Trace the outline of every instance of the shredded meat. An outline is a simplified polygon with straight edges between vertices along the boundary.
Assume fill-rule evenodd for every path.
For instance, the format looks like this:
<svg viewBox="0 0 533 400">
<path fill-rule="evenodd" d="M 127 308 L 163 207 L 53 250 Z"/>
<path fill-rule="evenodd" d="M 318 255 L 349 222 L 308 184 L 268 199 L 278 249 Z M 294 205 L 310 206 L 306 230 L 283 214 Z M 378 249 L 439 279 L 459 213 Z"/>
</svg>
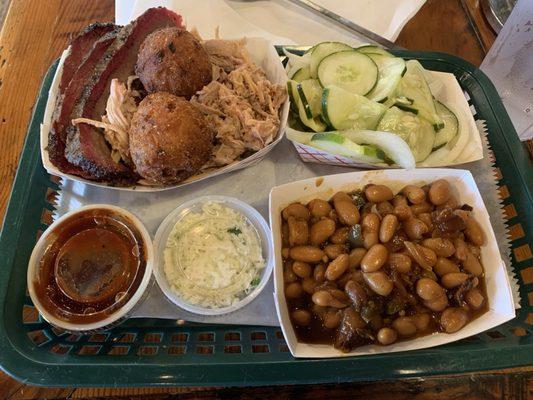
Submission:
<svg viewBox="0 0 533 400">
<path fill-rule="evenodd" d="M 283 87 L 271 83 L 267 78 L 263 70 L 252 62 L 244 46 L 246 40 L 228 40 L 214 39 L 203 42 L 213 65 L 213 75 L 215 79 L 194 96 L 191 100 L 205 115 L 210 129 L 215 133 L 215 145 L 212 158 L 202 169 L 226 165 L 238 160 L 247 151 L 257 151 L 265 147 L 274 140 L 280 125 L 279 110 L 286 97 L 286 93 Z"/>
<path fill-rule="evenodd" d="M 137 109 L 135 98 L 139 96 L 138 92 L 132 88 L 132 84 L 137 76 L 130 76 L 126 84 L 122 83 L 117 79 L 112 79 L 110 86 L 110 95 L 107 101 L 106 108 L 106 114 L 102 118 L 102 122 L 85 118 L 79 118 L 72 120 L 72 124 L 84 123 L 89 124 L 98 128 L 104 129 L 104 137 L 111 147 L 112 151 L 111 155 L 116 164 L 122 160 L 128 165 L 132 165 L 129 147 L 129 131 L 131 120 Z"/>
<path fill-rule="evenodd" d="M 210 160 L 200 169 L 204 171 L 230 164 L 241 159 L 245 155 L 262 149 L 275 139 L 280 125 L 279 111 L 286 98 L 286 91 L 282 86 L 271 83 L 262 69 L 253 63 L 245 47 L 245 39 L 237 40 L 224 40 L 216 38 L 202 43 L 208 53 L 213 69 L 213 81 L 206 86 L 189 100 L 205 115 L 210 130 L 214 136 L 215 144 Z M 111 147 L 113 160 L 118 164 L 121 160 L 132 167 L 129 145 L 129 131 L 132 118 L 137 109 L 136 100 L 142 95 L 131 87 L 137 76 L 131 76 L 125 84 L 116 79 L 111 80 L 110 93 L 106 107 L 106 113 L 100 121 L 83 118 L 73 119 L 72 124 L 86 123 L 104 130 L 104 137 Z M 191 32 L 199 38 L 198 31 Z"/>
</svg>

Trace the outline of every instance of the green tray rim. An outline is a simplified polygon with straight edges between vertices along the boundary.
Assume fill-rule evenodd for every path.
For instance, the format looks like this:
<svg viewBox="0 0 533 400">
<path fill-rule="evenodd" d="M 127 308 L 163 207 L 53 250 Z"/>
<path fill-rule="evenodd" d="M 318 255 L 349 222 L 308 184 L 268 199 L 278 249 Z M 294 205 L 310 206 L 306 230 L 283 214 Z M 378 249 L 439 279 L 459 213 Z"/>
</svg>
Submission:
<svg viewBox="0 0 533 400">
<path fill-rule="evenodd" d="M 57 65 L 57 61 L 49 69 L 43 81 L 29 127 L 0 236 L 0 257 L 3 265 L 0 269 L 0 366 L 4 372 L 23 382 L 41 386 L 77 387 L 120 386 L 246 386 L 375 380 L 467 372 L 514 367 L 533 364 L 533 344 L 529 339 L 518 345 L 492 347 L 488 344 L 476 349 L 469 349 L 469 345 L 455 346 L 445 346 L 410 352 L 336 359 L 290 359 L 257 362 L 257 357 L 250 361 L 240 360 L 236 362 L 173 364 L 158 364 L 156 358 L 136 364 L 96 362 L 98 357 L 82 359 L 79 364 L 62 364 L 60 358 L 53 364 L 40 362 L 18 348 L 9 337 L 6 329 L 5 310 L 11 303 L 5 296 L 17 247 L 23 233 L 21 210 L 25 210 L 31 200 L 27 183 L 35 168 L 41 168 L 39 145 L 39 128 L 47 99 L 47 92 Z M 485 74 L 471 64 L 457 57 L 442 53 L 399 51 L 395 54 L 408 58 L 415 58 L 422 61 L 447 63 L 454 71 L 466 74 L 477 82 L 485 97 L 491 100 L 486 112 L 494 121 L 487 121 L 493 132 L 490 139 L 504 177 L 518 181 L 508 188 L 513 194 L 514 203 L 527 215 L 532 216 L 533 170 L 496 90 Z M 533 237 L 532 221 L 525 220 L 524 225 L 527 237 Z M 521 292 L 523 300 L 525 292 L 523 286 Z"/>
</svg>

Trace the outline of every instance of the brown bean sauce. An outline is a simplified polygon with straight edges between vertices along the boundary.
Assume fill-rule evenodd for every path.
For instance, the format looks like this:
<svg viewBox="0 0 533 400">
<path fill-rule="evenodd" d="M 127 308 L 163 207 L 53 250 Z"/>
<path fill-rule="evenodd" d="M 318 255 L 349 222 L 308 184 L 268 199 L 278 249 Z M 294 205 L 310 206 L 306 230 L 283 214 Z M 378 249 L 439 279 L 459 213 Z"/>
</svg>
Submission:
<svg viewBox="0 0 533 400">
<path fill-rule="evenodd" d="M 437 210 L 435 204 L 429 204 L 430 209 L 433 226 L 418 239 L 409 239 L 404 231 L 403 220 L 399 222 L 392 237 L 387 243 L 383 243 L 389 254 L 400 252 L 409 256 L 412 263 L 409 271 L 404 273 L 393 269 L 386 262 L 379 268 L 381 283 L 388 286 L 392 281 L 392 290 L 383 296 L 368 284 L 359 266 L 350 269 L 333 281 L 315 282 L 315 290 L 328 290 L 332 293 L 341 291 L 349 295 L 344 289 L 344 285 L 350 280 L 357 282 L 359 289 L 352 293 L 358 300 L 350 300 L 346 307 L 338 309 L 339 304 L 331 303 L 331 307 L 317 306 L 312 299 L 312 294 L 302 291 L 297 298 L 286 297 L 289 314 L 297 310 L 309 311 L 311 317 L 300 321 L 303 325 L 298 325 L 291 316 L 291 322 L 298 340 L 303 343 L 322 344 L 330 344 L 344 351 L 366 344 L 379 344 L 377 337 L 380 328 L 387 327 L 395 328 L 399 336 L 392 342 L 404 341 L 438 332 L 445 332 L 441 324 L 442 311 L 435 311 L 417 294 L 416 285 L 421 278 L 430 278 L 438 283 L 441 279 L 431 269 L 417 264 L 416 254 L 410 254 L 406 240 L 422 247 L 423 240 L 433 237 L 460 238 L 472 245 L 464 234 L 465 224 L 446 225 L 446 232 L 439 228 L 438 223 L 446 224 L 450 221 L 456 222 L 454 211 L 458 206 Z M 448 303 L 446 307 L 462 308 L 468 315 L 468 323 L 484 314 L 489 308 L 485 279 L 483 275 L 476 277 L 463 268 L 460 255 L 448 257 L 460 267 L 460 271 L 468 275 L 467 281 L 455 288 L 447 289 L 443 288 Z M 394 321 L 399 317 L 409 317 L 418 314 L 429 314 L 429 323 L 425 329 L 418 325 L 415 334 L 404 325 L 394 325 Z M 292 262 L 298 261 L 296 253 L 291 253 L 289 243 L 285 241 L 286 251 L 284 255 L 284 276 L 292 284 L 304 284 L 304 279 L 285 271 L 292 268 Z M 474 287 L 478 288 L 484 299 L 483 305 L 477 310 L 469 306 L 464 293 Z M 378 205 L 359 194 L 360 199 L 352 197 L 353 202 L 360 208 L 360 214 L 368 212 Z M 360 232 L 360 238 L 348 238 L 345 244 L 347 252 L 364 244 L 365 230 L 360 227 L 353 232 Z M 348 316 L 343 331 L 342 322 L 336 327 L 331 327 L 335 319 L 332 315 L 337 309 L 339 314 Z M 326 255 L 317 263 L 309 263 L 312 269 L 326 266 L 332 261 Z M 322 243 L 311 245 L 309 241 L 300 245 L 323 249 L 330 245 L 331 237 Z M 336 231 L 346 225 L 333 214 L 326 217 L 334 219 Z M 307 222 L 310 227 L 322 218 L 316 217 Z M 329 313 L 326 319 L 330 327 L 325 327 L 324 318 L 325 312 Z M 290 236 L 290 226 L 284 225 L 289 231 L 284 234 Z M 306 291 L 313 287 L 306 282 Z M 409 337 L 400 336 L 400 329 Z M 330 199 L 330 206 L 334 209 L 335 203 Z M 382 214 L 380 220 L 393 211 Z M 335 194 L 344 198 L 346 193 Z M 437 304 L 431 307 L 438 310 Z M 434 262 L 437 256 L 433 252 Z M 353 310 L 346 313 L 349 307 Z M 407 204 L 413 206 L 408 199 Z M 311 280 L 315 276 L 311 272 Z M 361 287 L 364 293 L 360 294 Z M 414 323 L 415 319 L 408 320 Z"/>
<path fill-rule="evenodd" d="M 146 268 L 146 252 L 142 238 L 132 221 L 126 217 L 106 209 L 91 209 L 79 214 L 74 215 L 57 226 L 48 238 L 50 242 L 41 259 L 34 284 L 36 296 L 46 310 L 55 317 L 68 322 L 80 324 L 102 321 L 129 301 L 140 285 Z"/>
<path fill-rule="evenodd" d="M 328 329 L 324 326 L 323 321 L 318 315 L 312 313 L 311 323 L 307 326 L 300 326 L 296 324 L 292 324 L 297 338 L 299 342 L 313 344 L 325 344 L 332 345 L 334 344 L 337 328 Z M 440 313 L 429 311 L 431 310 L 423 310 L 430 315 L 430 322 L 427 329 L 416 334 L 404 340 L 409 340 L 439 332 L 443 332 L 439 323 Z M 312 310 L 314 304 L 311 299 L 311 295 L 305 293 L 302 298 L 292 300 L 287 298 L 287 304 L 290 312 L 299 309 Z M 470 318 L 469 323 L 487 312 L 489 308 L 489 304 L 486 300 L 484 304 L 479 310 L 470 310 L 469 313 Z M 484 279 L 481 279 L 477 287 L 486 299 L 488 298 Z M 409 316 L 417 313 L 417 307 L 422 307 L 419 303 L 418 306 L 404 308 L 405 315 Z M 392 322 L 399 314 L 395 314 L 388 319 L 384 318 L 384 326 L 390 326 Z M 449 306 L 457 306 L 457 303 L 452 299 Z M 379 344 L 368 339 L 367 344 Z M 394 292 L 386 298 L 392 298 L 396 292 Z"/>
</svg>

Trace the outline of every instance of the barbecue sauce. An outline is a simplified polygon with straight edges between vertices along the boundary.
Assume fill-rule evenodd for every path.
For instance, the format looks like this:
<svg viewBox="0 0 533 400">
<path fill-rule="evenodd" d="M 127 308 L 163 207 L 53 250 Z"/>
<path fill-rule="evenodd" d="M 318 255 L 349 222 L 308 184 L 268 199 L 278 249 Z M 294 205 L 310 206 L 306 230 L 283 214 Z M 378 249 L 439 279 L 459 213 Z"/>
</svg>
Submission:
<svg viewBox="0 0 533 400">
<path fill-rule="evenodd" d="M 49 237 L 50 242 L 40 261 L 39 269 L 34 282 L 36 295 L 44 308 L 55 317 L 67 322 L 82 324 L 98 322 L 108 317 L 127 303 L 139 287 L 146 268 L 146 252 L 142 238 L 132 221 L 120 214 L 107 209 L 91 209 L 81 213 L 74 215 L 56 227 Z"/>
</svg>

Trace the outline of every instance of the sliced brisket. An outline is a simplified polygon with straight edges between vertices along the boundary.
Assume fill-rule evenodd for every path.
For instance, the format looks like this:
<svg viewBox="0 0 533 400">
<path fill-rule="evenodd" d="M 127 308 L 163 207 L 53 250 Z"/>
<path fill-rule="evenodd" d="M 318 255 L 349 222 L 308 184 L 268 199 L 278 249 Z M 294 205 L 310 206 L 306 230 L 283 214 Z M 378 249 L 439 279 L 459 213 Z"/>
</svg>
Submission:
<svg viewBox="0 0 533 400">
<path fill-rule="evenodd" d="M 101 25 L 93 24 L 72 42 L 71 51 L 65 60 L 61 78 L 60 89 L 57 96 L 50 132 L 48 134 L 48 154 L 52 163 L 62 171 L 71 174 L 80 175 L 84 177 L 88 176 L 80 167 L 72 164 L 65 157 L 65 145 L 67 138 L 67 129 L 72 119 L 72 112 L 77 100 L 81 97 L 87 81 L 92 75 L 95 66 L 115 39 L 120 28 L 111 24 Z"/>
<path fill-rule="evenodd" d="M 141 44 L 149 34 L 161 28 L 175 26 L 182 28 L 182 20 L 180 16 L 165 8 L 151 8 L 130 24 L 121 29 L 113 43 L 109 46 L 94 68 L 91 77 L 85 81 L 85 87 L 82 94 L 75 103 L 72 118 L 82 117 L 92 119 L 99 120 L 105 112 L 105 106 L 108 98 L 111 79 L 116 78 L 123 82 L 127 81 L 128 76 L 133 75 L 138 51 Z M 88 179 L 117 182 L 134 178 L 134 172 L 124 165 L 114 162 L 111 157 L 111 152 L 104 139 L 102 133 L 92 126 L 82 123 L 68 128 L 67 143 L 65 154 L 68 161 L 84 170 Z"/>
<path fill-rule="evenodd" d="M 62 94 L 67 87 L 79 66 L 83 63 L 90 52 L 95 42 L 107 33 L 113 31 L 118 27 L 111 23 L 93 23 L 84 29 L 70 44 L 71 47 L 70 52 L 63 64 L 63 70 L 59 88 L 59 92 Z"/>
</svg>

